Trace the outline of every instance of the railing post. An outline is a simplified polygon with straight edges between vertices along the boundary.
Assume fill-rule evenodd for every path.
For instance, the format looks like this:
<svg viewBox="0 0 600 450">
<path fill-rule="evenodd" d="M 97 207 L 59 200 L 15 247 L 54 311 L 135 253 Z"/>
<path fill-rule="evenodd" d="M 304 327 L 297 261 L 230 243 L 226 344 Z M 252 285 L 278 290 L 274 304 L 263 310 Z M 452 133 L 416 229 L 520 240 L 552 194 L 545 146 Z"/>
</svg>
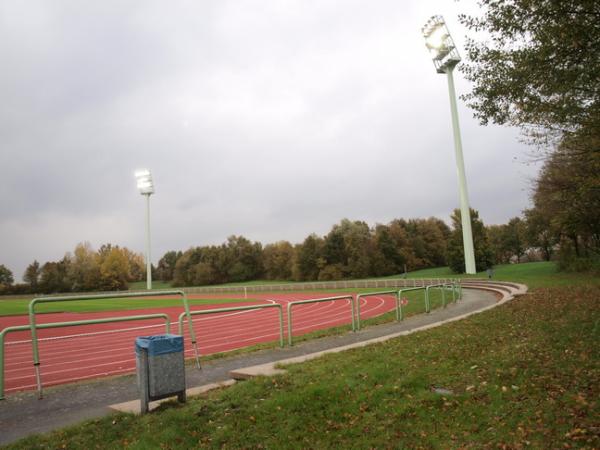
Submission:
<svg viewBox="0 0 600 450">
<path fill-rule="evenodd" d="M 283 320 L 282 305 L 278 304 L 277 305 L 279 306 L 278 311 L 279 318 L 280 336 L 280 347 L 283 348 L 284 346 L 284 335 Z"/>
<path fill-rule="evenodd" d="M 289 302 L 287 306 L 287 319 L 288 339 L 288 345 L 291 347 L 293 345 L 292 334 L 292 321 L 291 310 L 293 302 Z"/>
<path fill-rule="evenodd" d="M 194 349 L 195 356 L 197 368 L 199 369 L 201 368 L 197 343 L 192 321 L 190 311 L 189 305 L 187 301 L 187 296 L 185 292 L 181 291 L 182 298 L 184 305 L 185 312 L 188 320 L 191 342 Z"/>
<path fill-rule="evenodd" d="M 34 298 L 29 304 L 28 311 L 29 309 L 29 317 L 31 337 L 32 341 L 33 361 L 38 392 L 38 398 L 42 400 L 43 396 L 41 378 L 40 369 L 39 354 L 37 336 L 34 307 L 38 299 Z"/>
<path fill-rule="evenodd" d="M 361 322 L 360 313 L 361 309 L 360 302 L 362 295 L 363 294 L 358 294 L 356 298 L 356 302 L 357 320 L 356 322 L 357 330 L 360 330 L 361 326 Z"/>
<path fill-rule="evenodd" d="M 4 337 L 6 333 L 7 328 L 0 331 L 0 400 L 4 400 Z"/>
</svg>

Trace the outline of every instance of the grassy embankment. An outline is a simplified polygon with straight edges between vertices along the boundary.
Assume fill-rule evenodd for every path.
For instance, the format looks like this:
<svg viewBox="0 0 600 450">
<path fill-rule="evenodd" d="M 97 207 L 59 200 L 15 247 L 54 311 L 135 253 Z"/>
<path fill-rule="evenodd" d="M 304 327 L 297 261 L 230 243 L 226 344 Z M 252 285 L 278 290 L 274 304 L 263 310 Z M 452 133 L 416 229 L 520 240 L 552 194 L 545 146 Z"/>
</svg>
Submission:
<svg viewBox="0 0 600 450">
<path fill-rule="evenodd" d="M 364 348 L 331 355 L 307 363 L 290 366 L 287 374 L 269 378 L 259 378 L 191 399 L 186 405 L 169 404 L 144 417 L 118 414 L 43 436 L 30 437 L 15 444 L 12 448 L 195 448 L 485 448 L 600 448 L 600 351 L 597 343 L 600 337 L 600 288 L 598 279 L 584 276 L 548 276 L 548 267 L 532 265 L 520 267 L 517 281 L 529 280 L 537 289 L 498 308 L 456 323 Z M 434 388 L 445 388 L 447 393 L 436 393 Z"/>
<path fill-rule="evenodd" d="M 570 285 L 577 282 L 580 277 L 578 274 L 566 273 L 557 272 L 555 262 L 534 262 L 530 263 L 498 265 L 494 268 L 492 280 L 521 282 L 527 284 L 533 288 L 541 286 L 551 286 Z M 412 279 L 429 278 L 488 278 L 486 271 L 479 272 L 475 275 L 458 275 L 454 273 L 447 267 L 441 267 L 439 268 L 424 269 L 406 273 L 406 278 Z M 296 283 L 292 281 L 257 280 L 252 282 L 229 283 L 212 287 L 244 286 L 278 284 L 285 284 Z M 172 288 L 169 283 L 161 282 L 153 283 L 153 289 L 168 289 Z M 131 283 L 130 290 L 145 289 L 145 282 Z M 403 278 L 405 274 L 400 274 L 382 278 L 383 279 Z"/>
</svg>

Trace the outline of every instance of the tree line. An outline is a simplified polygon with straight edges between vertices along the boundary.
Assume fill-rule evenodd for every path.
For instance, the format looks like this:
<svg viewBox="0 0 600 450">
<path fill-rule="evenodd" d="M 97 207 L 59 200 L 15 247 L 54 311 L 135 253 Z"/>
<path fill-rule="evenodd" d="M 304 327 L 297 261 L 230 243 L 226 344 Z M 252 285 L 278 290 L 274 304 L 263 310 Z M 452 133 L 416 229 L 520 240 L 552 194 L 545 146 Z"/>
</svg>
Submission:
<svg viewBox="0 0 600 450">
<path fill-rule="evenodd" d="M 221 245 L 194 247 L 184 252 L 169 251 L 159 260 L 155 275 L 160 279 L 171 282 L 176 286 L 218 284 L 230 282 L 241 282 L 259 279 L 308 281 L 393 275 L 401 272 L 406 268 L 415 269 L 445 265 L 446 242 L 451 230 L 442 220 L 435 218 L 426 219 L 395 220 L 386 225 L 379 224 L 373 227 L 362 221 L 352 221 L 345 219 L 332 227 L 329 233 L 324 236 L 313 234 L 306 237 L 303 242 L 295 245 L 287 241 L 281 241 L 263 246 L 260 242 L 253 242 L 242 236 L 231 236 Z"/>
<path fill-rule="evenodd" d="M 264 245 L 241 236 L 231 236 L 221 245 L 199 246 L 183 251 L 168 251 L 160 259 L 156 267 L 152 266 L 153 279 L 169 282 L 174 286 L 196 286 L 260 280 L 297 281 L 323 281 L 388 276 L 421 269 L 448 266 L 456 273 L 464 273 L 464 258 L 460 209 L 455 209 L 451 216 L 451 227 L 438 218 L 416 219 L 395 219 L 388 223 L 369 226 L 366 222 L 343 219 L 322 237 L 313 233 L 297 244 L 281 241 Z M 122 247 L 105 244 L 96 252 L 88 242 L 77 245 L 73 253 L 67 253 L 61 260 L 40 265 L 36 260 L 28 266 L 23 276 L 25 284 L 13 284 L 12 272 L 0 264 L 0 294 L 106 291 L 127 289 L 129 282 L 145 280 L 144 256 Z M 477 270 L 482 271 L 495 265 L 553 258 L 560 247 L 560 236 L 540 218 L 535 209 L 527 210 L 523 217 L 514 217 L 505 224 L 486 226 L 480 218 L 478 211 L 471 209 L 471 221 Z"/>
<path fill-rule="evenodd" d="M 242 236 L 232 236 L 222 245 L 193 247 L 184 252 L 170 250 L 159 261 L 154 276 L 175 286 L 191 286 L 253 281 L 260 279 L 286 281 L 322 281 L 389 276 L 411 271 L 448 265 L 455 273 L 464 273 L 464 256 L 460 210 L 456 209 L 451 216 L 452 228 L 439 218 L 415 219 L 395 219 L 387 224 L 377 224 L 371 227 L 365 222 L 345 219 L 334 225 L 326 235 L 311 234 L 298 244 L 282 241 L 265 245 L 251 241 Z M 471 217 L 477 268 L 481 271 L 491 268 L 494 264 L 549 259 L 553 250 L 538 247 L 535 223 L 531 223 L 525 218 L 515 217 L 506 224 L 485 226 L 477 210 L 471 210 Z"/>
<path fill-rule="evenodd" d="M 77 245 L 72 253 L 66 253 L 62 259 L 41 264 L 36 260 L 28 265 L 23 275 L 24 283 L 14 284 L 14 278 L 12 272 L 3 265 L 0 265 L 0 294 L 44 294 L 74 292 L 126 290 L 129 282 L 140 281 L 145 278 L 145 264 L 143 255 L 122 247 L 104 244 L 96 252 L 89 243 L 85 242 Z"/>
</svg>

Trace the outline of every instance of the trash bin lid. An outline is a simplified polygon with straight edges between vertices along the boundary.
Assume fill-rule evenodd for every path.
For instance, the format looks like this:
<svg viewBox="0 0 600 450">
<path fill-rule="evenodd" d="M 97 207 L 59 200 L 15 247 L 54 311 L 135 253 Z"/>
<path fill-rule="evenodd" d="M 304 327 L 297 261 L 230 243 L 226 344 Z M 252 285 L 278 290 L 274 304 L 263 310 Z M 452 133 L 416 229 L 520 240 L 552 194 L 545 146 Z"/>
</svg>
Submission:
<svg viewBox="0 0 600 450">
<path fill-rule="evenodd" d="M 139 354 L 143 348 L 147 350 L 149 356 L 155 356 L 178 352 L 183 352 L 184 347 L 183 342 L 183 337 L 179 335 L 169 334 L 162 334 L 164 335 L 145 336 L 137 337 L 135 343 L 136 354 Z"/>
</svg>

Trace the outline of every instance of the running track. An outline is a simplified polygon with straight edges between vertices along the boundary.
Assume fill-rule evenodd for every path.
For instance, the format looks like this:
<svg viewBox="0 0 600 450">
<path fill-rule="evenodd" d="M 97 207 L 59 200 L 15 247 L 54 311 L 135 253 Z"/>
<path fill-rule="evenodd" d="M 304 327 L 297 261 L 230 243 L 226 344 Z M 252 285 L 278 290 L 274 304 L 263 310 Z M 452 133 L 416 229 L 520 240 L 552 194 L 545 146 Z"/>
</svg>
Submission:
<svg viewBox="0 0 600 450">
<path fill-rule="evenodd" d="M 134 343 L 136 337 L 165 333 L 164 320 L 125 322 L 38 330 L 41 375 L 44 387 L 106 376 L 110 376 L 135 372 L 135 360 Z M 200 356 L 237 349 L 264 342 L 277 341 L 279 337 L 279 321 L 276 307 L 260 310 L 254 310 L 192 316 Z M 5 344 L 5 394 L 36 388 L 30 335 L 28 331 L 8 334 Z M 293 335 L 298 336 L 312 331 L 351 323 L 349 300 L 334 301 L 294 306 L 293 312 Z M 156 313 L 167 313 L 171 319 L 171 333 L 177 333 L 177 318 L 184 309 L 177 307 L 95 313 L 64 313 L 38 314 L 36 318 L 37 324 Z M 257 302 L 251 302 L 190 306 L 191 311 L 198 310 L 271 303 L 277 302 L 283 306 L 284 332 L 287 336 L 286 304 L 291 301 L 327 297 L 332 294 L 257 294 Z M 383 295 L 361 299 L 361 319 L 377 316 L 393 309 L 395 305 L 393 296 Z M 11 326 L 28 324 L 28 316 L 0 316 L 0 329 Z M 185 358 L 192 358 L 194 354 L 189 338 L 187 323 L 185 321 Z"/>
</svg>

